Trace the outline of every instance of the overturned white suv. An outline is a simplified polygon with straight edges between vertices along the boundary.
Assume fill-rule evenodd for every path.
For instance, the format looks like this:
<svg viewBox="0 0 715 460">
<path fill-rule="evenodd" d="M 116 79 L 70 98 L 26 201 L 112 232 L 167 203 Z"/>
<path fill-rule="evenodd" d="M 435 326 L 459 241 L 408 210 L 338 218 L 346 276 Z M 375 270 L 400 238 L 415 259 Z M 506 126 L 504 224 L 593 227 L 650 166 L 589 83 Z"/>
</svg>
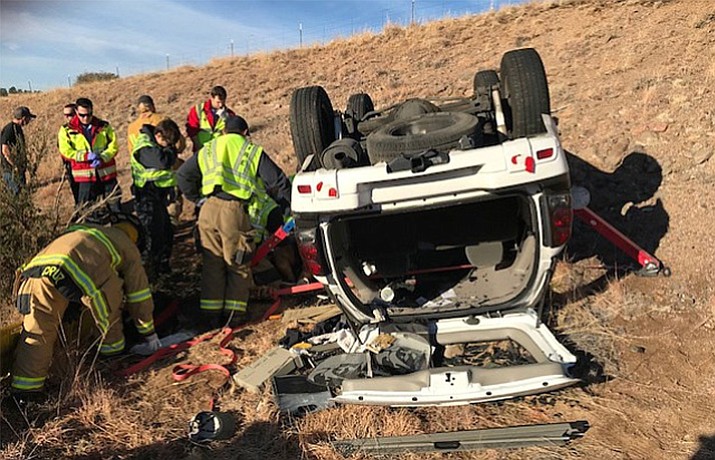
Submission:
<svg viewBox="0 0 715 460">
<path fill-rule="evenodd" d="M 335 402 L 407 406 L 475 403 L 543 392 L 570 385 L 578 381 L 570 372 L 577 360 L 539 320 L 554 265 L 571 233 L 572 213 L 568 166 L 550 110 L 548 86 L 542 61 L 535 49 L 518 49 L 504 53 L 498 73 L 489 69 L 475 74 L 473 97 L 443 101 L 412 99 L 377 112 L 369 95 L 361 92 L 350 97 L 345 112 L 335 111 L 324 89 L 317 86 L 296 89 L 291 100 L 291 132 L 300 167 L 293 181 L 292 203 L 300 249 L 305 265 L 322 284 L 353 325 L 354 340 L 348 352 L 365 354 L 367 363 L 359 375 L 345 374 L 333 388 Z M 394 372 L 374 372 L 374 353 L 399 342 L 424 356 L 410 369 L 398 366 Z M 504 345 L 521 350 L 518 362 L 484 365 L 468 353 L 480 344 L 491 344 L 493 351 Z M 383 343 L 377 350 L 370 344 Z"/>
</svg>

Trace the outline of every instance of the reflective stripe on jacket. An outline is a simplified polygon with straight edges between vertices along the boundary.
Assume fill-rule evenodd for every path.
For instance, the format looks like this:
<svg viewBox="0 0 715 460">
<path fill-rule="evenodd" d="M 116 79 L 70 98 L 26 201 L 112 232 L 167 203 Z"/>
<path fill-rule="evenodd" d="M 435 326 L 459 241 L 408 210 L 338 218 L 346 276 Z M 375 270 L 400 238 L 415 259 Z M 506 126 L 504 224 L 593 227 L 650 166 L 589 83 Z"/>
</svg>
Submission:
<svg viewBox="0 0 715 460">
<path fill-rule="evenodd" d="M 239 134 L 230 134 L 218 137 L 199 151 L 197 159 L 202 176 L 201 195 L 210 197 L 219 186 L 222 191 L 242 200 L 250 200 L 257 187 L 258 166 L 263 148 L 251 143 Z"/>
<path fill-rule="evenodd" d="M 211 125 L 206 111 L 199 103 L 195 108 L 199 117 L 199 125 L 200 131 L 197 133 L 196 138 L 200 147 L 205 145 L 222 134 L 222 131 L 225 126 L 225 120 L 221 117 L 217 117 L 213 126 Z"/>
<path fill-rule="evenodd" d="M 141 115 L 128 126 L 127 131 L 127 140 L 128 150 L 130 154 L 134 151 L 134 145 L 140 134 L 141 128 L 146 124 L 154 126 L 157 126 L 159 122 L 163 121 L 166 117 L 165 115 L 153 112 Z"/>
<path fill-rule="evenodd" d="M 135 139 L 134 148 L 130 156 L 131 171 L 134 185 L 142 189 L 147 182 L 153 182 L 156 187 L 163 188 L 174 187 L 177 183 L 176 174 L 171 170 L 167 170 L 147 168 L 136 159 L 137 154 L 142 148 L 149 147 L 158 147 L 146 133 L 140 133 L 138 137 Z"/>
<path fill-rule="evenodd" d="M 141 334 L 148 335 L 154 332 L 153 317 L 153 302 L 146 274 L 141 263 L 141 256 L 136 246 L 120 229 L 85 225 L 78 225 L 72 227 L 65 233 L 53 241 L 28 263 L 19 268 L 26 277 L 39 271 L 31 268 L 53 265 L 62 269 L 90 301 L 93 316 L 100 330 L 104 333 L 109 329 L 109 309 L 121 307 L 109 305 L 103 292 L 108 287 L 122 286 L 127 309 Z"/>
<path fill-rule="evenodd" d="M 247 211 L 253 228 L 257 232 L 253 239 L 257 243 L 263 241 L 268 237 L 268 232 L 267 227 L 269 214 L 279 205 L 269 196 L 261 179 L 257 178 L 255 191 L 249 202 Z"/>
<path fill-rule="evenodd" d="M 235 116 L 235 112 L 226 106 L 221 117 L 216 118 L 211 111 L 211 100 L 208 100 L 201 104 L 198 104 L 190 109 L 187 119 L 186 127 L 188 136 L 193 140 L 193 152 L 197 152 L 205 145 L 222 134 L 225 125 L 225 121 L 224 117 Z"/>
<path fill-rule="evenodd" d="M 92 139 L 91 144 L 84 135 L 79 120 L 76 116 L 66 126 L 62 126 L 58 133 L 58 142 L 61 155 L 70 162 L 73 176 L 76 182 L 93 182 L 110 180 L 116 178 L 117 170 L 114 158 L 118 150 L 118 146 L 115 132 L 108 122 L 96 118 L 92 119 L 91 135 Z M 103 162 L 101 166 L 93 169 L 87 156 L 92 151 L 100 155 Z"/>
</svg>

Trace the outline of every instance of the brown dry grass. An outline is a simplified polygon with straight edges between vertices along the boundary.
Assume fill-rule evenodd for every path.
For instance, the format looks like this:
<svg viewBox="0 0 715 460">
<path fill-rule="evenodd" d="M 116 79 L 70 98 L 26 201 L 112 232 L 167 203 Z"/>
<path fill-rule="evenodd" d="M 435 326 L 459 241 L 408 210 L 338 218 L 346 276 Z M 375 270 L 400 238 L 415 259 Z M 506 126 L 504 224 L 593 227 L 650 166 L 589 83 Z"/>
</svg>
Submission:
<svg viewBox="0 0 715 460">
<path fill-rule="evenodd" d="M 190 67 L 33 95 L 21 95 L 0 99 L 0 114 L 25 104 L 41 115 L 28 132 L 28 138 L 56 132 L 63 104 L 83 95 L 94 99 L 97 114 L 113 123 L 120 137 L 120 166 L 126 168 L 125 137 L 134 101 L 140 94 L 151 93 L 161 111 L 182 122 L 190 106 L 204 99 L 211 85 L 223 84 L 229 92 L 229 105 L 253 125 L 254 138 L 290 173 L 295 169 L 288 124 L 288 104 L 293 88 L 315 84 L 325 86 L 336 108 L 341 108 L 351 93 L 368 92 L 379 107 L 389 105 L 407 96 L 455 96 L 469 94 L 475 70 L 498 67 L 501 53 L 514 47 L 534 46 L 546 64 L 554 110 L 559 115 L 563 146 L 608 178 L 632 151 L 646 152 L 662 169 L 662 181 L 654 197 L 643 203 L 622 198 L 613 186 L 598 191 L 602 211 L 617 217 L 628 200 L 635 210 L 661 199 L 670 223 L 656 253 L 673 268 L 673 278 L 615 278 L 593 285 L 605 272 L 596 258 L 560 263 L 553 283 L 555 295 L 549 321 L 563 338 L 601 363 L 611 380 L 517 401 L 461 407 L 406 409 L 343 406 L 289 421 L 280 417 L 268 391 L 257 395 L 232 389 L 221 395 L 222 409 L 235 414 L 240 426 L 235 438 L 202 448 L 185 441 L 187 419 L 204 404 L 218 380 L 208 375 L 178 385 L 169 378 L 170 362 L 126 380 L 114 379 L 102 363 L 71 385 L 59 388 L 40 428 L 31 429 L 17 421 L 17 437 L 2 423 L 3 458 L 282 458 L 341 459 L 328 442 L 332 439 L 390 435 L 588 419 L 593 427 L 584 439 L 564 448 L 458 453 L 449 458 L 546 458 L 661 459 L 709 458 L 715 423 L 715 331 L 712 260 L 715 248 L 709 223 L 715 221 L 715 162 L 706 155 L 715 150 L 715 66 L 712 53 L 715 24 L 711 0 L 562 0 L 509 8 L 481 15 L 402 28 L 390 25 L 381 35 L 368 33 L 310 48 L 213 61 L 203 68 Z M 233 341 L 241 367 L 270 349 L 284 332 L 284 325 L 266 322 Z M 648 223 L 635 225 L 625 215 L 623 224 L 637 242 L 652 230 Z M 39 168 L 45 179 L 60 176 L 59 164 L 54 157 Z M 37 198 L 47 204 L 56 196 L 56 184 L 38 192 Z M 126 189 L 130 180 L 125 173 L 119 180 Z M 439 454 L 404 458 L 444 458 Z M 64 187 L 61 202 L 71 201 Z M 195 268 L 195 259 L 181 265 Z"/>
</svg>

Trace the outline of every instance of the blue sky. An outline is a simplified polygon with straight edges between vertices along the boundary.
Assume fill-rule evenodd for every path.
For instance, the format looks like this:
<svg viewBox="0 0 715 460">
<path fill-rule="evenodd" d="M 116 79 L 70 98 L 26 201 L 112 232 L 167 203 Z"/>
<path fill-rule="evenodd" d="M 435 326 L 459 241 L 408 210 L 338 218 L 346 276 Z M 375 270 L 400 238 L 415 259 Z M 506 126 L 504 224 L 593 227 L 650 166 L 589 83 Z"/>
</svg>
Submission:
<svg viewBox="0 0 715 460">
<path fill-rule="evenodd" d="M 387 22 L 407 24 L 412 18 L 413 0 L 336 0 L 328 1 L 306 0 L 143 0 L 0 0 L 0 87 L 45 90 L 65 86 L 83 72 L 119 72 L 120 77 L 185 65 L 201 65 L 216 57 L 248 54 L 266 50 L 293 48 L 310 45 L 368 30 L 379 32 Z M 525 0 L 414 0 L 414 18 L 420 22 L 447 16 L 458 16 L 525 2 Z"/>
</svg>

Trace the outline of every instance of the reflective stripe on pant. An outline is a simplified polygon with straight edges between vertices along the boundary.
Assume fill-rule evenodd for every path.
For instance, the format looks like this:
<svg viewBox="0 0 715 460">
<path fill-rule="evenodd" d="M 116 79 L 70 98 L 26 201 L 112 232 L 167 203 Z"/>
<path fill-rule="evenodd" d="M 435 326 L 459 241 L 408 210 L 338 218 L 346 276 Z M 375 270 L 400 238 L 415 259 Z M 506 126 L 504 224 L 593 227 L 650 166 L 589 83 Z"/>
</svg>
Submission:
<svg viewBox="0 0 715 460">
<path fill-rule="evenodd" d="M 123 332 L 122 311 L 122 305 L 124 297 L 123 280 L 115 274 L 101 286 L 101 294 L 105 299 L 108 309 L 108 317 L 109 327 L 101 342 L 99 352 L 103 355 L 108 356 L 123 352 L 125 345 L 125 341 Z"/>
<path fill-rule="evenodd" d="M 48 278 L 30 278 L 23 282 L 20 288 L 20 294 L 27 294 L 30 298 L 30 313 L 25 315 L 20 340 L 15 352 L 15 358 L 12 370 L 12 384 L 13 389 L 28 391 L 42 389 L 51 363 L 55 343 L 58 336 L 58 329 L 65 311 L 69 304 L 68 300 L 59 293 Z"/>
<path fill-rule="evenodd" d="M 251 284 L 250 255 L 254 249 L 252 240 L 253 232 L 248 215 L 245 211 L 243 202 L 224 200 L 211 196 L 202 207 L 198 221 L 198 227 L 202 244 L 202 262 L 203 260 L 200 309 L 207 312 L 234 311 L 245 312 Z M 246 253 L 245 263 L 237 263 L 236 258 L 239 253 Z"/>
</svg>

